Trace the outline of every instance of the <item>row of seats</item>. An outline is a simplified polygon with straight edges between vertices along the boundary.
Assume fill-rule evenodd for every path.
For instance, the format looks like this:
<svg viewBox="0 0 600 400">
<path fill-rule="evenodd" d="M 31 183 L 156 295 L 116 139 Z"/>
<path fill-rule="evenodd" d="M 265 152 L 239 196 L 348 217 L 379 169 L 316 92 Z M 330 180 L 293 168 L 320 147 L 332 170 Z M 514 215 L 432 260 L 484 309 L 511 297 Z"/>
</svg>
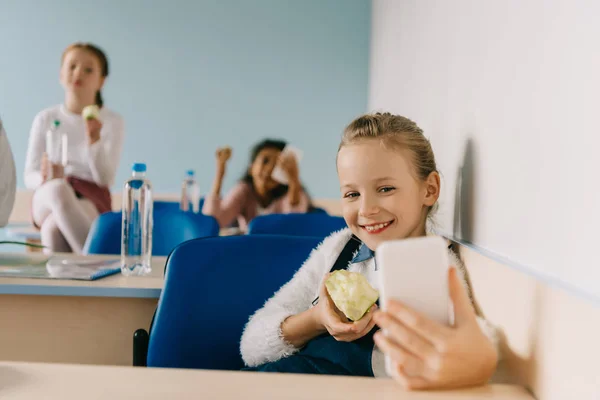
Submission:
<svg viewBox="0 0 600 400">
<path fill-rule="evenodd" d="M 219 225 L 214 217 L 181 211 L 177 202 L 154 202 L 153 255 L 169 255 L 165 269 L 165 281 L 156 313 L 148 332 L 142 328 L 134 334 L 134 365 L 141 366 L 237 370 L 243 366 L 239 351 L 239 343 L 244 325 L 252 314 L 279 288 L 292 277 L 311 252 L 326 236 L 347 226 L 343 218 L 329 215 L 322 210 L 305 214 L 276 214 L 257 217 L 250 223 L 248 235 L 225 237 L 219 237 Z M 121 212 L 110 212 L 100 216 L 93 225 L 84 249 L 86 254 L 120 254 Z"/>
<path fill-rule="evenodd" d="M 153 256 L 167 256 L 178 245 L 189 240 L 219 235 L 219 226 L 215 218 L 200 214 L 180 211 L 178 203 L 172 202 L 155 202 L 153 214 L 154 225 L 153 234 Z M 345 221 L 341 217 L 331 216 L 324 212 L 315 212 L 306 214 L 288 214 L 259 216 L 250 222 L 248 234 L 253 235 L 268 234 L 319 237 L 324 238 L 333 232 L 346 227 Z M 98 217 L 91 228 L 84 249 L 84 254 L 120 254 L 121 248 L 121 224 L 122 216 L 121 212 L 109 212 Z"/>
<path fill-rule="evenodd" d="M 154 226 L 152 236 L 153 256 L 166 256 L 179 244 L 192 239 L 219 235 L 219 225 L 214 217 L 181 211 L 177 209 L 167 209 L 153 211 L 153 222 Z M 95 221 L 90 230 L 83 250 L 83 254 L 121 254 L 121 246 L 122 212 L 110 212 L 100 215 Z"/>
</svg>

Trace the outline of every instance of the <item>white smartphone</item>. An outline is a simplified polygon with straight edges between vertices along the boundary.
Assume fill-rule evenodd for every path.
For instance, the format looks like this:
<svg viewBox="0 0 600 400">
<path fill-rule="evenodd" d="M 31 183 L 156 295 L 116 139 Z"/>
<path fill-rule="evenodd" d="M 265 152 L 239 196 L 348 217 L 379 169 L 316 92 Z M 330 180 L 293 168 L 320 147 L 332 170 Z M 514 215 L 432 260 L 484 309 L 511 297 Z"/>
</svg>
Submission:
<svg viewBox="0 0 600 400">
<path fill-rule="evenodd" d="M 416 238 L 385 242 L 378 246 L 376 253 L 376 260 L 379 276 L 380 305 L 383 311 L 387 311 L 387 303 L 389 299 L 394 299 L 413 309 L 442 324 L 452 325 L 451 304 L 449 296 L 448 279 L 449 260 L 447 244 L 443 238 L 436 236 Z M 386 355 L 386 368 L 389 375 L 393 375 L 391 360 Z"/>
</svg>

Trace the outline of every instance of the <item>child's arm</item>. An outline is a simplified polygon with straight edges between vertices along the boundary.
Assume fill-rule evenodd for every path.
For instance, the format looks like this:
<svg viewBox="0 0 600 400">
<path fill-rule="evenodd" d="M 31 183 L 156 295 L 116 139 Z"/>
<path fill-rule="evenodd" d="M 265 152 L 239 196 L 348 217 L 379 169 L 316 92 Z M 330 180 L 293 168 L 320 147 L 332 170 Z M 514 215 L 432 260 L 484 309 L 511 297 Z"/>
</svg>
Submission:
<svg viewBox="0 0 600 400">
<path fill-rule="evenodd" d="M 232 154 L 232 149 L 228 147 L 216 149 L 216 171 L 215 176 L 211 190 L 205 197 L 202 213 L 216 218 L 221 228 L 229 226 L 241 212 L 248 196 L 247 185 L 240 183 L 233 188 L 222 201 L 221 196 L 222 185 L 226 170 L 226 166 Z"/>
<path fill-rule="evenodd" d="M 120 118 L 116 118 L 106 122 L 101 131 L 100 138 L 88 146 L 88 154 L 89 166 L 94 180 L 99 186 L 111 187 L 114 181 L 121 156 L 124 133 L 124 121 Z"/>
<path fill-rule="evenodd" d="M 220 198 L 222 184 L 226 171 L 227 164 L 230 159 L 232 155 L 232 151 L 231 147 L 225 147 L 221 148 L 218 148 L 216 152 L 216 173 L 212 188 L 209 196 Z"/>
<path fill-rule="evenodd" d="M 282 325 L 289 317 L 296 316 L 288 320 L 296 326 L 306 324 L 306 331 L 299 331 L 298 337 L 292 340 L 298 343 L 308 340 L 315 335 L 311 312 L 311 306 L 323 278 L 333 264 L 331 260 L 332 254 L 337 255 L 350 236 L 347 232 L 341 232 L 328 237 L 311 255 L 290 281 L 286 284 L 259 310 L 251 317 L 242 335 L 240 347 L 242 357 L 247 366 L 256 366 L 269 362 L 275 361 L 293 354 L 298 351 L 298 347 L 293 345 L 289 340 L 284 339 Z"/>
<path fill-rule="evenodd" d="M 287 195 L 289 204 L 292 208 L 298 206 L 301 200 L 301 196 L 303 195 L 303 191 L 300 182 L 298 178 L 290 182 Z"/>
<path fill-rule="evenodd" d="M 287 196 L 284 199 L 282 205 L 282 213 L 307 213 L 309 209 L 310 203 L 308 197 L 304 191 L 301 187 L 295 188 L 294 189 L 291 183 L 289 189 Z"/>
<path fill-rule="evenodd" d="M 249 195 L 248 185 L 244 183 L 238 183 L 222 200 L 219 195 L 212 192 L 206 196 L 202 212 L 203 214 L 212 216 L 216 218 L 221 228 L 227 227 L 240 215 Z"/>
<path fill-rule="evenodd" d="M 33 190 L 37 189 L 43 182 L 43 178 L 41 172 L 41 161 L 45 150 L 46 144 L 45 133 L 48 127 L 48 122 L 43 113 L 39 113 L 34 119 L 30 133 L 26 158 L 24 176 L 25 185 L 28 189 Z"/>
<path fill-rule="evenodd" d="M 287 177 L 289 182 L 287 195 L 284 199 L 283 210 L 280 211 L 286 213 L 304 213 L 308 211 L 309 205 L 308 197 L 304 191 L 301 184 L 298 164 L 295 156 L 289 154 L 281 156 L 279 162 Z"/>
<path fill-rule="evenodd" d="M 319 323 L 316 313 L 316 308 L 312 307 L 307 310 L 291 316 L 285 319 L 281 324 L 281 336 L 284 341 L 296 348 L 300 348 L 314 338 L 325 332 L 324 326 Z"/>
</svg>

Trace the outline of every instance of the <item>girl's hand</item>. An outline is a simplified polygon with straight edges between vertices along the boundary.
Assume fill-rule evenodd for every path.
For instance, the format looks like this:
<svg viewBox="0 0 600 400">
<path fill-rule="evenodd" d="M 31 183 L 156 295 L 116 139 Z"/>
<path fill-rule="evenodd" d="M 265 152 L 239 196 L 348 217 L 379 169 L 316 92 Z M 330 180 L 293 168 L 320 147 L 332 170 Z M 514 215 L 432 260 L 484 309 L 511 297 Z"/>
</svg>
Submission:
<svg viewBox="0 0 600 400">
<path fill-rule="evenodd" d="M 91 118 L 86 120 L 86 131 L 89 145 L 93 145 L 100 140 L 100 133 L 103 125 L 101 121 L 95 118 Z"/>
<path fill-rule="evenodd" d="M 479 326 L 470 299 L 457 274 L 455 268 L 451 268 L 449 274 L 449 283 L 450 295 L 454 305 L 455 323 L 453 327 L 442 325 L 395 301 L 390 301 L 387 312 L 377 312 L 373 320 L 385 331 L 376 332 L 375 342 L 384 353 L 392 358 L 394 366 L 394 378 L 407 389 L 445 389 L 485 384 L 495 371 L 498 355 L 491 341 L 484 335 Z"/>
<path fill-rule="evenodd" d="M 369 333 L 373 328 L 375 324 L 373 316 L 377 306 L 373 305 L 369 311 L 358 321 L 353 322 L 348 320 L 345 316 L 335 305 L 331 299 L 325 285 L 325 281 L 329 275 L 327 275 L 323 281 L 320 291 L 318 304 L 315 307 L 315 316 L 317 325 L 321 327 L 322 331 L 326 331 L 338 341 L 349 342 L 359 339 Z"/>
<path fill-rule="evenodd" d="M 220 168 L 224 168 L 231 157 L 232 155 L 232 148 L 228 146 L 222 148 L 218 148 L 216 154 L 217 162 L 217 166 Z"/>
<path fill-rule="evenodd" d="M 221 188 L 226 169 L 226 165 L 232 154 L 232 148 L 227 146 L 228 147 L 218 148 L 216 152 L 216 173 L 212 188 L 210 193 L 214 196 L 219 197 L 221 192 Z"/>
<path fill-rule="evenodd" d="M 60 164 L 54 164 L 50 162 L 48 158 L 47 153 L 43 153 L 41 161 L 40 171 L 42 178 L 42 183 L 48 182 L 49 178 L 56 179 L 64 177 L 64 167 Z"/>
<path fill-rule="evenodd" d="M 282 170 L 287 174 L 288 182 L 293 183 L 299 181 L 299 170 L 297 161 L 295 157 L 292 153 L 287 153 L 280 156 L 278 161 Z"/>
</svg>

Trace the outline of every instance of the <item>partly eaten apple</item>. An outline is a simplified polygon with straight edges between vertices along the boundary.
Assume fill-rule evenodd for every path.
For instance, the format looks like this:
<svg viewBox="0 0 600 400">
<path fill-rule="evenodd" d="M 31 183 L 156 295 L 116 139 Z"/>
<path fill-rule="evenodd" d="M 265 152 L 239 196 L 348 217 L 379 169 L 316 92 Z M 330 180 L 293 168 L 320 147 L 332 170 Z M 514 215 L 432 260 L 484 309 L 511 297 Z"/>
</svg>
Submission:
<svg viewBox="0 0 600 400">
<path fill-rule="evenodd" d="M 379 298 L 379 292 L 371 286 L 365 276 L 359 273 L 345 270 L 337 270 L 328 277 L 325 284 L 329 294 L 336 306 L 349 320 L 356 321 L 360 320 L 370 308 Z"/>
<path fill-rule="evenodd" d="M 100 120 L 100 110 L 98 106 L 96 105 L 90 105 L 85 107 L 82 111 L 82 116 L 85 120 L 96 119 Z"/>
</svg>

